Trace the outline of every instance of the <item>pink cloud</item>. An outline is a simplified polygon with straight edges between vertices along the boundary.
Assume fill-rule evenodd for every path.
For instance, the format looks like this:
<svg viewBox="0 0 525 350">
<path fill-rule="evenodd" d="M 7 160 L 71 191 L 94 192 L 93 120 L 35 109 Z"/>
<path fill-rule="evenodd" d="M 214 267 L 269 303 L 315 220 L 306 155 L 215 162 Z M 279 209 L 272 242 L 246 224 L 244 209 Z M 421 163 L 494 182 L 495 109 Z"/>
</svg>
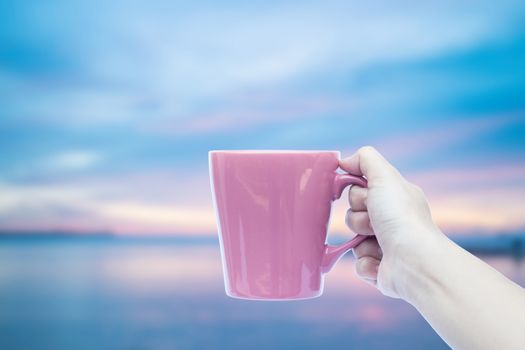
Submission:
<svg viewBox="0 0 525 350">
<path fill-rule="evenodd" d="M 443 228 L 451 233 L 469 232 L 488 233 L 516 230 L 525 227 L 525 200 L 525 166 L 520 164 L 502 164 L 489 167 L 446 169 L 419 172 L 406 175 L 411 181 L 421 186 L 427 194 L 432 208 L 434 218 Z"/>
<path fill-rule="evenodd" d="M 450 169 L 444 169 L 429 171 L 415 172 L 407 175 L 411 181 L 417 183 L 421 186 L 426 187 L 431 191 L 441 191 L 445 188 L 452 188 L 456 189 L 461 188 L 463 191 L 471 189 L 485 188 L 488 186 L 497 188 L 506 187 L 518 183 L 525 186 L 525 164 L 488 164 L 487 166 L 481 167 L 460 168 Z"/>
<path fill-rule="evenodd" d="M 230 105 L 216 108 L 200 114 L 191 114 L 186 117 L 172 120 L 160 121 L 154 125 L 149 124 L 142 126 L 142 130 L 149 132 L 174 134 L 219 132 L 251 128 L 256 126 L 270 123 L 323 116 L 349 107 L 349 102 L 324 96 L 298 97 L 289 97 L 255 94 L 246 94 L 241 96 L 237 96 Z"/>
<path fill-rule="evenodd" d="M 489 116 L 468 119 L 462 118 L 452 118 L 447 122 L 433 128 L 426 127 L 420 131 L 412 129 L 403 134 L 397 134 L 396 136 L 383 138 L 374 144 L 388 159 L 394 160 L 402 158 L 409 158 L 413 156 L 436 151 L 445 146 L 449 146 L 460 142 L 472 137 L 489 131 L 495 128 L 510 124 L 521 117 L 512 114 L 506 115 Z"/>
<path fill-rule="evenodd" d="M 215 216 L 213 210 L 207 174 L 200 176 L 182 176 L 178 173 L 159 171 L 104 178 L 68 181 L 38 185 L 26 185 L 0 184 L 2 195 L 0 199 L 0 229 L 11 230 L 58 230 L 78 232 L 101 231 L 129 234 L 168 234 L 172 233 L 185 234 L 212 234 L 216 233 Z"/>
<path fill-rule="evenodd" d="M 196 177 L 171 169 L 159 169 L 154 171 L 143 172 L 121 176 L 94 178 L 41 185 L 17 185 L 1 184 L 0 213 L 1 222 L 0 229 L 23 230 L 59 230 L 77 232 L 107 231 L 123 234 L 173 234 L 216 235 L 217 229 L 211 199 L 208 176 L 205 171 Z M 444 230 L 449 233 L 475 232 L 486 233 L 515 230 L 525 227 L 525 166 L 520 164 L 501 164 L 490 167 L 445 169 L 407 173 L 407 178 L 422 187 L 428 195 L 435 219 Z M 348 205 L 345 197 L 334 205 L 329 232 L 350 232 L 343 221 Z"/>
</svg>

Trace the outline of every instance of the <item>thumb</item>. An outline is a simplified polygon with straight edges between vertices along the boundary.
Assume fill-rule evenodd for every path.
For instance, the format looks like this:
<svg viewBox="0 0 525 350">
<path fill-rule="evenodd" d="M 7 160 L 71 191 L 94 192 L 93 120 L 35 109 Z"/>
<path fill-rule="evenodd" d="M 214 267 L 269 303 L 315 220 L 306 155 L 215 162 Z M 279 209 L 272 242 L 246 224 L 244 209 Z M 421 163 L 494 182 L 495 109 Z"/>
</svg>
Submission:
<svg viewBox="0 0 525 350">
<path fill-rule="evenodd" d="M 392 176 L 394 168 L 376 149 L 370 146 L 363 146 L 356 153 L 351 156 L 340 161 L 339 164 L 341 168 L 351 174 L 359 176 L 365 176 L 368 180 L 373 182 L 386 177 Z"/>
</svg>

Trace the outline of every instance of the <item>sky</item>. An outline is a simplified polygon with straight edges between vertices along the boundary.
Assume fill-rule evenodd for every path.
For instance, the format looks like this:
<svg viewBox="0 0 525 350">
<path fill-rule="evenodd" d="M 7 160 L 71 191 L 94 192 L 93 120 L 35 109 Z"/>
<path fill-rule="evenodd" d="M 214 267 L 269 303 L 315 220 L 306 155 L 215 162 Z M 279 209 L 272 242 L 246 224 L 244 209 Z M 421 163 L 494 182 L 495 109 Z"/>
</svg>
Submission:
<svg viewBox="0 0 525 350">
<path fill-rule="evenodd" d="M 213 235 L 217 233 L 209 186 L 207 152 L 214 149 L 315 149 L 340 150 L 345 157 L 367 143 L 379 149 L 407 178 L 421 186 L 428 195 L 435 219 L 446 233 L 491 234 L 524 230 L 525 218 L 525 1 L 402 1 L 398 2 L 320 1 L 84 1 L 5 1 L 0 2 L 0 231 L 59 230 L 82 233 L 102 231 L 123 234 L 150 234 Z M 334 205 L 330 230 L 348 235 L 344 224 L 345 200 Z"/>
</svg>

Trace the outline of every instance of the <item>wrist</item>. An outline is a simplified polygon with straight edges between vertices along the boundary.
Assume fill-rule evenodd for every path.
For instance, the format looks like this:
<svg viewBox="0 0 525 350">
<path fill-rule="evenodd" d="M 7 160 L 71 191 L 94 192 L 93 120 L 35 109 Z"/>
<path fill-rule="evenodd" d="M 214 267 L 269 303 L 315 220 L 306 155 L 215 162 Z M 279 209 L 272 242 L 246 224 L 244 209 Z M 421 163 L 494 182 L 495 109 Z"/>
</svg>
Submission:
<svg viewBox="0 0 525 350">
<path fill-rule="evenodd" d="M 443 276 L 440 269 L 446 264 L 447 256 L 450 252 L 454 243 L 451 241 L 436 227 L 419 230 L 419 234 L 415 235 L 419 241 L 410 243 L 410 248 L 400 247 L 396 255 L 396 264 L 392 275 L 395 276 L 394 290 L 399 297 L 416 307 L 426 300 L 430 294 L 437 292 L 443 284 L 441 280 Z"/>
</svg>

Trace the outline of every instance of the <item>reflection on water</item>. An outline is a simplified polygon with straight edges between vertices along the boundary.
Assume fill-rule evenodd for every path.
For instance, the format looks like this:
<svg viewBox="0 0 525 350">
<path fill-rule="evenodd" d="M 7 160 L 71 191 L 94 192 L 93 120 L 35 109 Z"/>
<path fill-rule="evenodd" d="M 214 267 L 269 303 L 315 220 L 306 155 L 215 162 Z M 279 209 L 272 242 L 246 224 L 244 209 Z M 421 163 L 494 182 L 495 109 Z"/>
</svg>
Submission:
<svg viewBox="0 0 525 350">
<path fill-rule="evenodd" d="M 324 296 L 313 300 L 273 303 L 229 299 L 224 293 L 218 248 L 213 245 L 180 245 L 169 241 L 155 242 L 108 239 L 91 240 L 54 238 L 49 240 L 12 240 L 0 242 L 0 349 L 222 349 L 226 348 L 273 349 L 316 349 L 329 346 L 350 349 L 366 349 L 403 348 L 447 349 L 445 345 L 412 307 L 401 301 L 383 297 L 372 287 L 356 279 L 351 258 L 343 259 L 327 277 Z M 523 285 L 525 281 L 525 262 L 506 258 L 489 258 L 489 263 Z"/>
</svg>

